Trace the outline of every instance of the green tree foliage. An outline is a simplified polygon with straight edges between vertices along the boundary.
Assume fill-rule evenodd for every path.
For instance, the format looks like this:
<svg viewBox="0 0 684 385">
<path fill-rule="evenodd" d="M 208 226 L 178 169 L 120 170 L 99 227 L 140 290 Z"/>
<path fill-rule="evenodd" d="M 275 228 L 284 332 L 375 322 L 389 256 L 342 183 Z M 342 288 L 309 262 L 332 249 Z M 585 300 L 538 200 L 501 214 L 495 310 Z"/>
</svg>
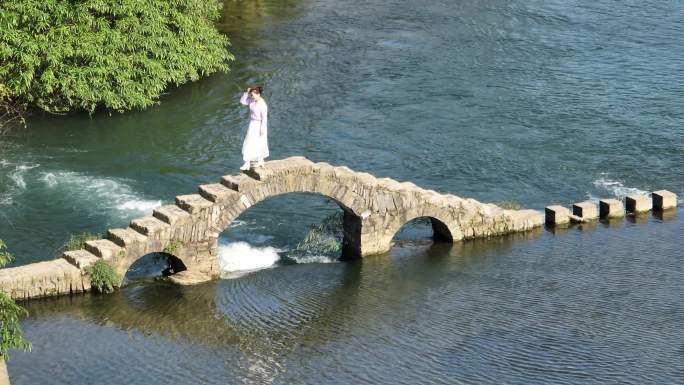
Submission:
<svg viewBox="0 0 684 385">
<path fill-rule="evenodd" d="M 153 104 L 168 85 L 179 85 L 217 71 L 228 71 L 228 61 L 234 59 L 228 50 L 229 40 L 217 31 L 213 23 L 219 16 L 221 4 L 218 0 L 13 0 L 0 2 L 0 84 L 4 84 L 14 99 L 51 112 L 64 112 L 76 109 L 92 112 L 99 107 L 120 111 L 146 108 Z"/>
<path fill-rule="evenodd" d="M 24 340 L 22 334 L 19 321 L 19 317 L 27 314 L 25 309 L 19 306 L 4 292 L 0 292 L 0 359 L 9 359 L 8 350 L 17 348 L 30 350 L 31 346 L 30 343 Z M 6 244 L 0 239 L 0 268 L 13 260 L 12 256 L 6 249 Z"/>
<path fill-rule="evenodd" d="M 13 128 L 18 126 L 22 126 L 25 124 L 24 117 L 25 106 L 23 103 L 17 102 L 11 97 L 9 91 L 6 86 L 0 83 L 0 136 L 1 136 L 7 133 Z"/>
<path fill-rule="evenodd" d="M 98 260 L 87 268 L 86 270 L 90 277 L 92 289 L 93 288 L 101 293 L 109 293 L 113 292 L 115 287 L 119 285 L 119 278 L 111 265 L 103 260 Z"/>
</svg>

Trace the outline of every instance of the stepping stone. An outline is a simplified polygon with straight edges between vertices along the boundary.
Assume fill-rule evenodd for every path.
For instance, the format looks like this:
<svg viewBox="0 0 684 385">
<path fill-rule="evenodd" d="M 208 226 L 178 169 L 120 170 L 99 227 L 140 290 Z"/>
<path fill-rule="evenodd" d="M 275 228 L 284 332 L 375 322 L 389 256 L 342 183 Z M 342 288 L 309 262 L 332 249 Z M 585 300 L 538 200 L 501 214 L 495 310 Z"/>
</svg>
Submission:
<svg viewBox="0 0 684 385">
<path fill-rule="evenodd" d="M 665 210 L 677 207 L 677 195 L 669 191 L 665 190 L 660 190 L 652 193 L 652 204 L 654 209 L 659 210 Z"/>
<path fill-rule="evenodd" d="M 652 203 L 648 196 L 639 194 L 633 194 L 625 197 L 625 203 L 626 211 L 632 213 L 640 213 L 649 211 L 652 207 Z"/>
<path fill-rule="evenodd" d="M 625 213 L 623 204 L 620 200 L 614 199 L 601 199 L 599 202 L 599 213 L 601 218 L 615 218 L 624 217 Z"/>
</svg>

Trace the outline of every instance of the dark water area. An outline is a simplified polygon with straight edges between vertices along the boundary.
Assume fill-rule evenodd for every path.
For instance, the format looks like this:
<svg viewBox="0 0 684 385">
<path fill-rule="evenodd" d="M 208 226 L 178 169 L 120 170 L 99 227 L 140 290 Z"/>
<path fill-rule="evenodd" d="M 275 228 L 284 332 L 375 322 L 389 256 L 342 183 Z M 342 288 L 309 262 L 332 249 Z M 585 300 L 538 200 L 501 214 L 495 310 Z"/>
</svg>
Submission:
<svg viewBox="0 0 684 385">
<path fill-rule="evenodd" d="M 248 115 L 237 99 L 247 85 L 262 83 L 269 106 L 269 137 L 272 159 L 300 155 L 486 202 L 513 201 L 530 208 L 665 189 L 684 195 L 684 67 L 680 64 L 684 36 L 684 4 L 677 1 L 385 1 L 227 1 L 219 28 L 230 36 L 236 59 L 229 74 L 219 74 L 167 91 L 156 108 L 120 115 L 32 116 L 27 130 L 0 142 L 0 235 L 21 264 L 52 259 L 70 233 L 120 227 L 178 196 L 237 171 Z M 390 255 L 346 263 L 324 255 L 290 256 L 309 226 L 340 210 L 324 197 L 295 194 L 271 199 L 250 209 L 222 234 L 221 254 L 226 279 L 195 287 L 179 287 L 147 279 L 132 279 L 131 285 L 111 296 L 83 296 L 29 302 L 30 317 L 22 323 L 35 351 L 14 354 L 9 366 L 15 384 L 118 383 L 257 383 L 684 384 L 684 282 L 682 272 L 682 213 L 667 221 L 648 217 L 551 233 L 543 229 L 526 235 L 452 245 L 431 244 L 428 230 L 419 223 L 405 227 Z M 144 261 L 132 277 L 155 267 Z"/>
</svg>

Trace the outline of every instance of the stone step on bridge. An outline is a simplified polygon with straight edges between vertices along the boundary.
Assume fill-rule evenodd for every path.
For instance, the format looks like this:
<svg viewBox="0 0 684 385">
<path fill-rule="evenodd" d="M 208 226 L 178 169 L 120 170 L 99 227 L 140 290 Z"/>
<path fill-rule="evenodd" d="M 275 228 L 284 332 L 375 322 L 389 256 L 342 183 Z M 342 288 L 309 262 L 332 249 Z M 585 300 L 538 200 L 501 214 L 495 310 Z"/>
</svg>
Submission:
<svg viewBox="0 0 684 385">
<path fill-rule="evenodd" d="M 200 185 L 197 194 L 177 196 L 174 204 L 158 207 L 151 215 L 133 220 L 128 227 L 108 230 L 104 239 L 87 241 L 85 249 L 65 252 L 59 259 L 0 270 L 0 290 L 7 292 L 14 298 L 23 299 L 88 291 L 91 285 L 86 268 L 99 259 L 108 261 L 122 279 L 132 264 L 147 254 L 163 252 L 172 255 L 173 270 L 179 272 L 171 278 L 181 283 L 186 279 L 197 281 L 213 279 L 219 276 L 218 237 L 235 219 L 252 206 L 266 199 L 283 194 L 296 192 L 317 193 L 334 200 L 344 212 L 342 258 L 355 258 L 384 253 L 390 250 L 393 237 L 402 226 L 413 219 L 424 217 L 431 219 L 435 240 L 451 242 L 466 239 L 488 237 L 532 229 L 544 223 L 544 213 L 532 210 L 507 210 L 497 206 L 421 188 L 410 182 L 400 182 L 387 178 L 377 178 L 367 173 L 353 171 L 346 167 L 314 162 L 302 157 L 291 157 L 286 159 L 267 162 L 265 167 L 239 174 L 224 176 L 219 183 Z"/>
</svg>

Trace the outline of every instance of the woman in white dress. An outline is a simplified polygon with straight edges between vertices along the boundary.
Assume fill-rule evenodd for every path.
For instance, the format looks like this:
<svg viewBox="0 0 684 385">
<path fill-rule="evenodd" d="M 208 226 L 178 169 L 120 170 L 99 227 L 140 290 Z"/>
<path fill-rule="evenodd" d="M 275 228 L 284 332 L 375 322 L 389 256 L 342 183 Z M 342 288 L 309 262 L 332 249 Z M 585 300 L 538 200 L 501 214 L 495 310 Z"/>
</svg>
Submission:
<svg viewBox="0 0 684 385">
<path fill-rule="evenodd" d="M 262 87 L 250 87 L 242 96 L 240 100 L 241 104 L 249 106 L 250 114 L 250 120 L 249 125 L 245 139 L 243 143 L 242 152 L 244 163 L 240 168 L 240 170 L 250 170 L 252 162 L 256 162 L 256 167 L 264 167 L 264 158 L 269 156 L 268 142 L 267 137 L 267 118 L 268 108 L 266 103 L 262 96 Z"/>
</svg>

